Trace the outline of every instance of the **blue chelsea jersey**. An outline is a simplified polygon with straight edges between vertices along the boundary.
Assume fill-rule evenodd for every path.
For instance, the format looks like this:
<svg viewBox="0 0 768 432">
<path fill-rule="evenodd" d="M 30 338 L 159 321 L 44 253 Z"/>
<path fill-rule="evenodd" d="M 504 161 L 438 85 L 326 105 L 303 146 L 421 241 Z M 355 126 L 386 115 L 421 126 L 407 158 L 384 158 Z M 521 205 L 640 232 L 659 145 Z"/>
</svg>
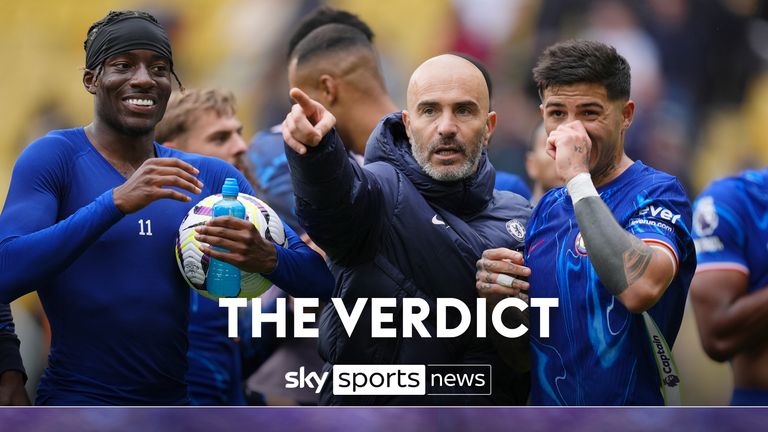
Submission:
<svg viewBox="0 0 768 432">
<path fill-rule="evenodd" d="M 663 403 L 658 374 L 641 315 L 632 313 L 604 287 L 592 265 L 578 226 L 571 201 L 566 188 L 557 188 L 546 194 L 536 208 L 529 223 L 525 247 L 526 264 L 532 269 L 530 297 L 558 297 L 559 307 L 550 311 L 550 337 L 540 337 L 539 309 L 531 308 L 532 372 L 532 387 L 531 398 L 533 405 L 657 405 Z M 673 344 L 681 323 L 688 289 L 696 264 L 693 242 L 690 234 L 691 208 L 682 187 L 674 177 L 651 168 L 638 161 L 610 183 L 597 189 L 601 197 L 622 227 L 647 243 L 665 249 L 675 261 L 676 273 L 672 282 L 656 305 L 649 311 L 669 343 Z"/>
<path fill-rule="evenodd" d="M 748 277 L 748 291 L 752 292 L 768 285 L 768 168 L 758 171 L 746 171 L 737 176 L 717 180 L 704 190 L 694 204 L 693 231 L 699 265 L 696 271 L 721 270 L 733 270 L 745 273 Z"/>
<path fill-rule="evenodd" d="M 241 174 L 232 166 L 218 159 L 189 154 L 155 144 L 156 157 L 178 158 L 198 168 L 203 187 L 198 197 L 181 190 L 193 200 L 187 202 L 161 198 L 131 214 L 123 215 L 114 204 L 113 190 L 127 181 L 91 144 L 82 128 L 51 132 L 28 146 L 16 162 L 7 198 L 0 219 L 0 302 L 7 303 L 31 291 L 37 290 L 51 324 L 52 340 L 48 366 L 40 382 L 35 403 L 51 405 L 173 405 L 189 403 L 185 381 L 189 290 L 179 271 L 173 251 L 179 223 L 200 198 L 219 192 L 226 177 L 236 177 L 241 192 L 252 195 L 253 191 Z M 286 226 L 287 248 L 276 246 L 278 267 L 266 278 L 294 293 L 329 297 L 334 281 L 320 256 L 307 246 Z M 215 331 L 215 323 L 207 323 L 207 329 Z"/>
</svg>

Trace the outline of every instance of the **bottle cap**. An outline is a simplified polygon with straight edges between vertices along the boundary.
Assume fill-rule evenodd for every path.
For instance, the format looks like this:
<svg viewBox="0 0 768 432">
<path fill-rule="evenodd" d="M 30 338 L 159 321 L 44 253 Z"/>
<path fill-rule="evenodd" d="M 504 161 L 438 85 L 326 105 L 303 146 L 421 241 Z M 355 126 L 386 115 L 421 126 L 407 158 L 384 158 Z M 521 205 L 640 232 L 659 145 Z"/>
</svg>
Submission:
<svg viewBox="0 0 768 432">
<path fill-rule="evenodd" d="M 224 184 L 222 188 L 222 195 L 226 197 L 237 197 L 239 192 L 239 188 L 238 186 L 237 179 L 233 178 L 226 178 Z"/>
</svg>

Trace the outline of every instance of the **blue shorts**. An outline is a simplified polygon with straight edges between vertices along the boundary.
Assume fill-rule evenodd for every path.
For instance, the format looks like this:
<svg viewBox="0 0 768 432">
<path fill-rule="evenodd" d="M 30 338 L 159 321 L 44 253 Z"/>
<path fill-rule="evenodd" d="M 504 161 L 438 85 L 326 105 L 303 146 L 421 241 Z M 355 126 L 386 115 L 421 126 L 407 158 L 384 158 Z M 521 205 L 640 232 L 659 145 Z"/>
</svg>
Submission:
<svg viewBox="0 0 768 432">
<path fill-rule="evenodd" d="M 768 406 L 768 390 L 756 389 L 740 389 L 734 389 L 730 405 L 733 406 Z"/>
</svg>

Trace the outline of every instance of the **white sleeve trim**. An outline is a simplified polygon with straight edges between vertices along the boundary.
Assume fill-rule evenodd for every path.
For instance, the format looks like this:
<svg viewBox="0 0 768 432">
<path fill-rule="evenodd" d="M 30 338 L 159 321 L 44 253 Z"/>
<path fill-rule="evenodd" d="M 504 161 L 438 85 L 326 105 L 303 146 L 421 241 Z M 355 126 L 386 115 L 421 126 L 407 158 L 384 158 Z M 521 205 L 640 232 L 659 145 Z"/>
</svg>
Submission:
<svg viewBox="0 0 768 432">
<path fill-rule="evenodd" d="M 740 263 L 734 262 L 713 262 L 707 263 L 698 264 L 696 269 L 696 273 L 708 271 L 735 271 L 740 272 L 748 276 L 750 273 L 749 268 L 744 265 Z"/>
</svg>

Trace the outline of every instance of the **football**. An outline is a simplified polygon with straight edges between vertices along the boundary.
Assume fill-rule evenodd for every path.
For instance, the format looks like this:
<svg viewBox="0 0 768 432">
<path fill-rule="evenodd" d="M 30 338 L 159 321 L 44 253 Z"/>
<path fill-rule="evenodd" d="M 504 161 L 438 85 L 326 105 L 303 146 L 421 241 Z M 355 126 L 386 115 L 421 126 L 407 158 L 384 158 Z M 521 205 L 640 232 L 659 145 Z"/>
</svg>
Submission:
<svg viewBox="0 0 768 432">
<path fill-rule="evenodd" d="M 190 287 L 196 290 L 202 295 L 214 300 L 219 298 L 210 294 L 207 289 L 206 278 L 209 266 L 210 258 L 201 252 L 200 247 L 201 243 L 195 239 L 195 227 L 206 223 L 212 216 L 212 208 L 215 203 L 223 198 L 221 194 L 207 196 L 192 208 L 181 222 L 176 240 L 175 249 L 176 260 L 183 277 Z M 252 223 L 265 239 L 281 246 L 286 246 L 286 238 L 283 224 L 276 212 L 265 203 L 257 198 L 240 192 L 237 199 L 246 207 L 246 220 Z M 273 285 L 269 280 L 257 273 L 241 272 L 241 288 L 237 297 L 250 298 L 258 297 Z"/>
</svg>

